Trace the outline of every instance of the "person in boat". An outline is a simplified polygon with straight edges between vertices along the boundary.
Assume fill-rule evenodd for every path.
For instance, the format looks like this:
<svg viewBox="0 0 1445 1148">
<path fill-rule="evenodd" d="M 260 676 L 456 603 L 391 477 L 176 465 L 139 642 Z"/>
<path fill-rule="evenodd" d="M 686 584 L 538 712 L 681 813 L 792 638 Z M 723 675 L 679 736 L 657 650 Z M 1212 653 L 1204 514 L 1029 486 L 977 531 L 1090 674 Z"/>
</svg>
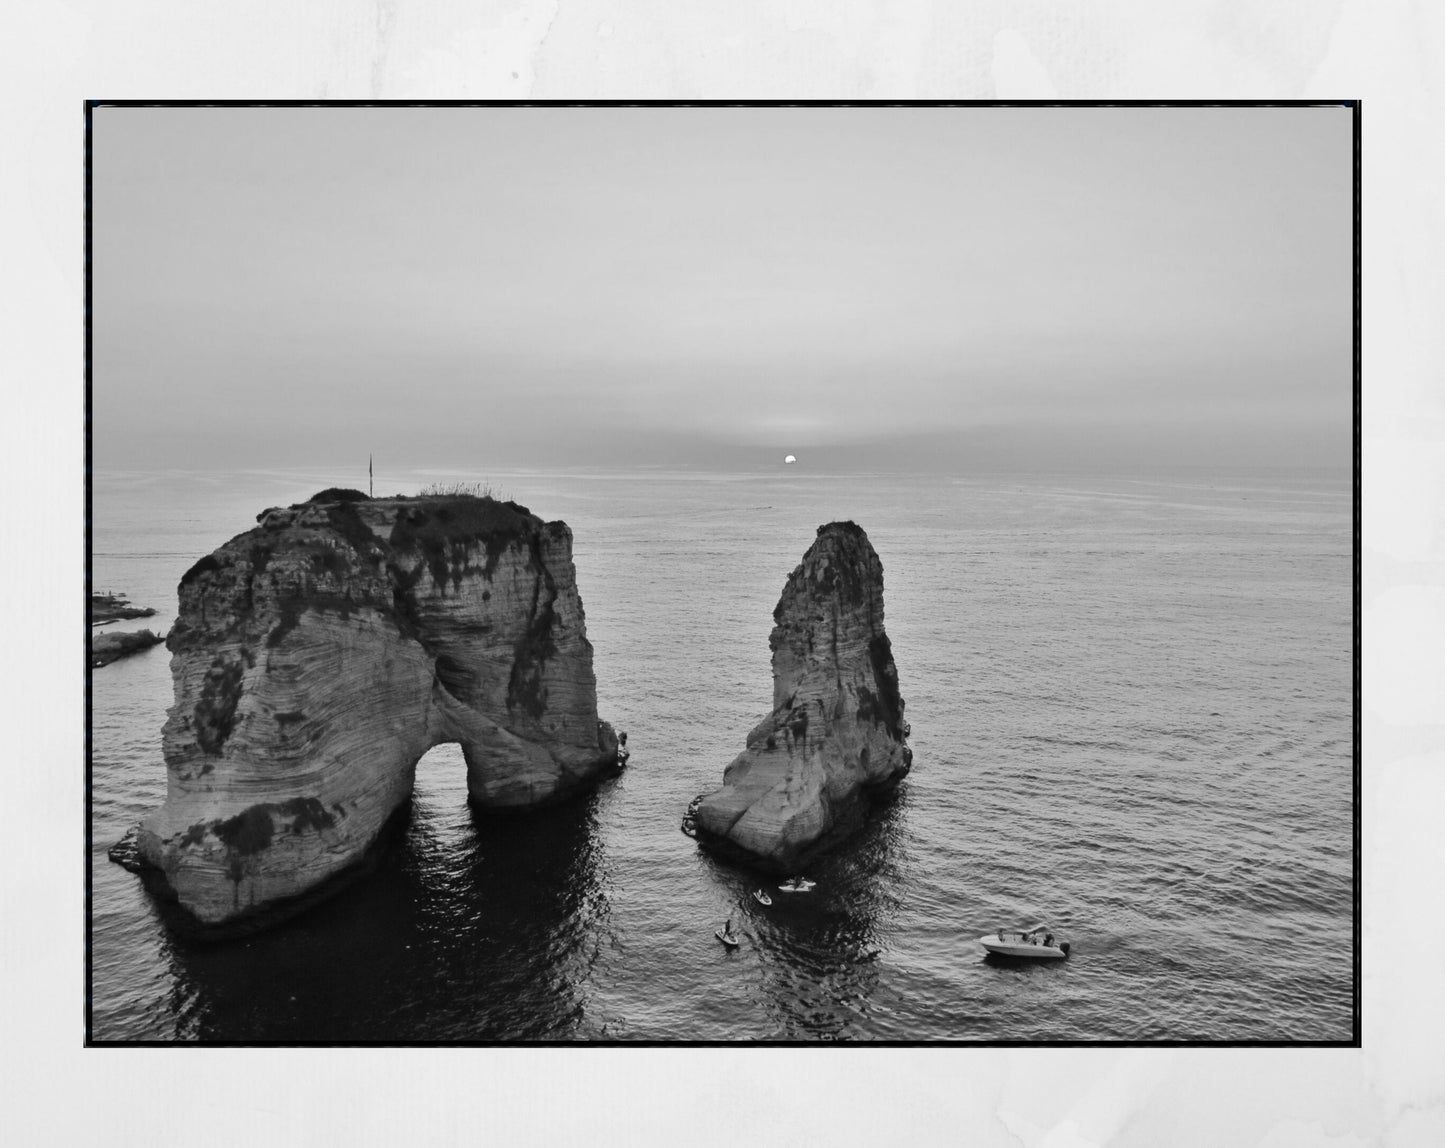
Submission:
<svg viewBox="0 0 1445 1148">
<path fill-rule="evenodd" d="M 734 939 L 733 926 L 733 921 L 732 917 L 729 917 L 724 927 L 724 936 L 729 939 Z"/>
<path fill-rule="evenodd" d="M 1054 940 L 1053 935 L 1050 933 L 1046 935 L 1044 942 L 1045 945 L 1051 947 L 1053 946 Z"/>
</svg>

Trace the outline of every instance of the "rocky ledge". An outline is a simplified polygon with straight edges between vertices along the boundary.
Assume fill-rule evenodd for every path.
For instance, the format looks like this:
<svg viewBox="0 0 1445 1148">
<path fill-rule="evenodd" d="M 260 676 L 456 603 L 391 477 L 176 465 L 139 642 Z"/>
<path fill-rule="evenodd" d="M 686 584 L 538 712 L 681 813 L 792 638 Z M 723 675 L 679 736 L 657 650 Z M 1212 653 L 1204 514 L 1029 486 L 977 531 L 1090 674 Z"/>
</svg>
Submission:
<svg viewBox="0 0 1445 1148">
<path fill-rule="evenodd" d="M 92 668 L 100 668 L 122 658 L 162 643 L 165 639 L 165 635 L 157 635 L 147 628 L 139 631 L 104 633 L 92 636 L 90 646 L 90 664 Z"/>
<path fill-rule="evenodd" d="M 154 616 L 157 611 L 153 608 L 145 608 L 133 607 L 125 596 L 112 593 L 90 593 L 90 625 L 104 624 L 108 622 Z"/>
<path fill-rule="evenodd" d="M 278 910 L 311 902 L 361 864 L 388 821 L 409 800 L 417 761 L 435 744 L 460 743 L 467 764 L 470 799 L 479 806 L 520 809 L 556 801 L 583 790 L 617 765 L 617 738 L 597 714 L 592 656 L 572 560 L 572 534 L 563 522 L 546 523 L 518 504 L 468 496 L 371 499 L 358 491 L 328 490 L 301 505 L 264 511 L 255 527 L 199 561 L 180 579 L 179 616 L 169 635 L 175 698 L 162 734 L 169 783 L 166 804 L 141 820 L 134 850 L 160 892 L 178 901 L 188 922 L 211 928 L 278 916 Z"/>
<path fill-rule="evenodd" d="M 849 521 L 820 526 L 815 540 L 789 578 L 776 608 L 770 642 L 774 683 L 772 712 L 747 734 L 745 750 L 725 769 L 722 788 L 701 798 L 689 812 L 689 822 L 701 843 L 774 872 L 795 871 L 856 828 L 871 801 L 897 784 L 913 763 L 891 645 L 884 629 L 882 564 L 863 530 Z"/>
<path fill-rule="evenodd" d="M 92 592 L 89 597 L 89 623 L 91 630 L 88 658 L 90 668 L 100 668 L 122 658 L 150 648 L 164 641 L 166 636 L 148 630 L 95 633 L 97 629 L 117 621 L 155 616 L 156 609 L 133 607 L 123 595 Z"/>
</svg>

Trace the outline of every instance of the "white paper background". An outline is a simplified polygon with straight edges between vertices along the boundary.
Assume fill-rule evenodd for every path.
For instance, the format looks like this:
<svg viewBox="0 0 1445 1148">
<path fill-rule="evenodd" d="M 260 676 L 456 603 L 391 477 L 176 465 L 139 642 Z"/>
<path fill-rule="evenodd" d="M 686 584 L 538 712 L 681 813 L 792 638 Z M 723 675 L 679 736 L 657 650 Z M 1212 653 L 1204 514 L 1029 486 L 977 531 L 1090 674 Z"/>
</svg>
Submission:
<svg viewBox="0 0 1445 1148">
<path fill-rule="evenodd" d="M 595 0 L 184 3 L 8 0 L 0 18 L 0 378 L 6 383 L 4 561 L 9 643 L 25 673 L 6 667 L 3 898 L 0 902 L 4 1138 L 15 1144 L 555 1143 L 560 1140 L 1001 1145 L 1445 1145 L 1441 896 L 1445 613 L 1442 180 L 1445 6 L 1402 0 L 1234 0 L 948 3 L 943 0 Z M 1364 99 L 1364 854 L 1363 1050 L 763 1050 L 140 1050 L 83 1050 L 83 701 L 81 697 L 83 98 L 1057 98 Z"/>
</svg>

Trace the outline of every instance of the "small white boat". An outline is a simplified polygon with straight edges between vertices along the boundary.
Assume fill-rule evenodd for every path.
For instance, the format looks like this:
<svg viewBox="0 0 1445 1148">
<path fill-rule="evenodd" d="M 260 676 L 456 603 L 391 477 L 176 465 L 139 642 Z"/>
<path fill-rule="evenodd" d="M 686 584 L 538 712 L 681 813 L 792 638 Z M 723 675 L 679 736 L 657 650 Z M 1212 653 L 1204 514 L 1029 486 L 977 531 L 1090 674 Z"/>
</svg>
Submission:
<svg viewBox="0 0 1445 1148">
<path fill-rule="evenodd" d="M 719 928 L 715 933 L 716 938 L 729 948 L 735 948 L 739 946 L 740 942 L 737 936 L 726 932 Z"/>
<path fill-rule="evenodd" d="M 815 886 L 816 882 L 800 877 L 788 881 L 778 887 L 781 892 L 806 892 L 811 890 Z"/>
<path fill-rule="evenodd" d="M 1069 955 L 1070 943 L 1059 941 L 1045 925 L 1041 924 L 1027 930 L 1013 930 L 1003 929 L 979 938 L 979 943 L 989 952 L 1004 956 L 1029 959 L 1065 959 Z"/>
<path fill-rule="evenodd" d="M 772 899 L 765 890 L 759 889 L 753 892 L 754 898 L 760 903 L 767 906 L 772 904 Z"/>
</svg>

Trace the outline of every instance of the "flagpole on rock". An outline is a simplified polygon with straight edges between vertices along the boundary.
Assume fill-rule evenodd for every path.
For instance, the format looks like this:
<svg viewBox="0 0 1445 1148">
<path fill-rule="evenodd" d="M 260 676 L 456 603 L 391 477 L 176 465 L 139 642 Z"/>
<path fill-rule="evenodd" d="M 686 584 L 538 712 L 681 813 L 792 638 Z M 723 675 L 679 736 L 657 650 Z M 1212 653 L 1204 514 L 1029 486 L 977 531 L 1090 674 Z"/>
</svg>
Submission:
<svg viewBox="0 0 1445 1148">
<path fill-rule="evenodd" d="M 372 462 L 372 457 L 369 453 L 368 465 L 369 485 L 368 496 L 374 498 L 374 480 Z"/>
</svg>

